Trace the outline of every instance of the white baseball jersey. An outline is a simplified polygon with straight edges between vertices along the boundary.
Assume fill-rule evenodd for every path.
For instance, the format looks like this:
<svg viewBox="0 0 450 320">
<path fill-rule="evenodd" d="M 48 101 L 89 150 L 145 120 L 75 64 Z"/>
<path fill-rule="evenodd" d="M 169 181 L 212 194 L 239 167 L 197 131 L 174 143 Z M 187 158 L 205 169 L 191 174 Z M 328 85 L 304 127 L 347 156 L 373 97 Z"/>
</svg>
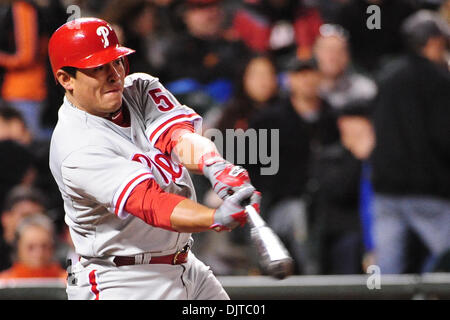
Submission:
<svg viewBox="0 0 450 320">
<path fill-rule="evenodd" d="M 190 234 L 170 231 L 148 225 L 140 219 L 124 211 L 124 205 L 133 188 L 146 179 L 154 179 L 164 191 L 180 195 L 195 200 L 194 187 L 186 168 L 178 164 L 156 147 L 159 137 L 175 124 L 186 121 L 191 122 L 196 130 L 201 130 L 201 117 L 191 109 L 179 103 L 174 96 L 161 85 L 157 78 L 141 73 L 126 76 L 123 97 L 123 102 L 129 110 L 131 126 L 126 128 L 117 125 L 107 119 L 89 114 L 75 107 L 65 98 L 58 114 L 58 121 L 52 137 L 50 151 L 50 168 L 64 200 L 65 216 L 76 251 L 81 256 L 88 258 L 92 257 L 127 256 L 148 252 L 158 255 L 172 254 L 188 242 Z"/>
</svg>

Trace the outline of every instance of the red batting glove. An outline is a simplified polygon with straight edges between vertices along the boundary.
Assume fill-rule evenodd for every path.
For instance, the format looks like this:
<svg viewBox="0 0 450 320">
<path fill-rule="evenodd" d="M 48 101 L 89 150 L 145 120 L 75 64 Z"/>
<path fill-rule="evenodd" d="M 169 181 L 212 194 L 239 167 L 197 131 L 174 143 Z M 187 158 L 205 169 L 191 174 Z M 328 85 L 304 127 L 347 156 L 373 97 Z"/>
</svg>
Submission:
<svg viewBox="0 0 450 320">
<path fill-rule="evenodd" d="M 218 153 L 213 153 L 203 156 L 199 165 L 199 169 L 203 172 L 204 176 L 208 178 L 211 184 L 213 189 L 221 199 L 225 199 L 240 188 L 246 186 L 251 186 L 250 179 L 247 171 L 243 168 L 232 164 L 224 159 Z"/>
<path fill-rule="evenodd" d="M 218 232 L 226 230 L 226 231 L 230 231 L 239 225 L 244 226 L 247 221 L 247 214 L 245 210 L 245 204 L 250 198 L 250 204 L 259 212 L 259 206 L 261 197 L 261 193 L 257 191 L 250 185 L 239 188 L 234 194 L 230 195 L 214 213 L 214 222 L 209 228 Z"/>
</svg>

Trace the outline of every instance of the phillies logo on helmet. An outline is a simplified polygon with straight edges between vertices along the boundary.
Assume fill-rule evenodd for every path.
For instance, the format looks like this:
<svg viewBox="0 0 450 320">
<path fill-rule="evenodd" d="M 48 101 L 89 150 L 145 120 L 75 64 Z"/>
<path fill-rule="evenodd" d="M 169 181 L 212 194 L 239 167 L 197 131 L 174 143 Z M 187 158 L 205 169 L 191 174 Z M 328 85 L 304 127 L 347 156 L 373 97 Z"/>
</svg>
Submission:
<svg viewBox="0 0 450 320">
<path fill-rule="evenodd" d="M 110 27 L 101 26 L 97 28 L 96 33 L 97 35 L 102 37 L 104 39 L 101 39 L 102 43 L 103 43 L 104 47 L 105 48 L 109 46 L 109 42 L 108 37 L 110 29 L 112 31 L 111 27 Z"/>
</svg>

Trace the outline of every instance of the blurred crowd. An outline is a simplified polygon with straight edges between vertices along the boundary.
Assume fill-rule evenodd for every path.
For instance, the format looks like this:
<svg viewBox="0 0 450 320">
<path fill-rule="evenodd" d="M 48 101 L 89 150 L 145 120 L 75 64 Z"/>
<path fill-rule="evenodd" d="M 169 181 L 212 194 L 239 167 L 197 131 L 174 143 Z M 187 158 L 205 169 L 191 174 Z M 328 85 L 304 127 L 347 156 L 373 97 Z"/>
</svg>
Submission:
<svg viewBox="0 0 450 320">
<path fill-rule="evenodd" d="M 115 28 L 122 44 L 137 51 L 129 56 L 130 72 L 145 72 L 157 77 L 179 100 L 203 116 L 204 129 L 216 128 L 225 133 L 227 129 L 265 129 L 278 134 L 277 150 L 280 154 L 277 174 L 260 174 L 267 163 L 244 163 L 256 188 L 262 192 L 261 215 L 284 242 L 295 262 L 295 274 L 365 274 L 369 265 L 378 265 L 382 273 L 394 274 L 450 271 L 450 0 L 77 0 L 0 0 L 0 167 L 0 278 L 64 277 L 71 260 L 77 259 L 64 220 L 63 202 L 48 167 L 48 153 L 51 136 L 64 93 L 52 77 L 47 54 L 48 38 L 59 26 L 74 18 L 93 16 L 105 19 Z M 194 251 L 218 275 L 242 275 L 263 274 L 249 235 L 249 226 L 226 233 L 196 233 Z M 193 176 L 200 202 L 216 207 L 219 200 L 212 194 L 207 181 L 202 176 Z M 374 5 L 380 10 L 367 10 Z"/>
</svg>

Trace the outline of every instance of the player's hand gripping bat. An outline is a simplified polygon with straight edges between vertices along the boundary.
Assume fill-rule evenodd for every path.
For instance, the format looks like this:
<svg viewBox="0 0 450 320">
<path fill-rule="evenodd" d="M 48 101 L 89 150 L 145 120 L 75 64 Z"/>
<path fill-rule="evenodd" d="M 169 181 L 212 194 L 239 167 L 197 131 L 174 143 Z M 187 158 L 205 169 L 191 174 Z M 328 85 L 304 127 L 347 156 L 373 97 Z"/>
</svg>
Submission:
<svg viewBox="0 0 450 320">
<path fill-rule="evenodd" d="M 247 205 L 245 209 L 247 213 L 248 222 L 251 229 L 251 239 L 256 246 L 260 257 L 260 263 L 263 269 L 270 275 L 278 279 L 282 279 L 292 274 L 293 268 L 293 260 L 279 238 L 270 227 L 267 226 L 265 222 L 252 205 Z"/>
</svg>

